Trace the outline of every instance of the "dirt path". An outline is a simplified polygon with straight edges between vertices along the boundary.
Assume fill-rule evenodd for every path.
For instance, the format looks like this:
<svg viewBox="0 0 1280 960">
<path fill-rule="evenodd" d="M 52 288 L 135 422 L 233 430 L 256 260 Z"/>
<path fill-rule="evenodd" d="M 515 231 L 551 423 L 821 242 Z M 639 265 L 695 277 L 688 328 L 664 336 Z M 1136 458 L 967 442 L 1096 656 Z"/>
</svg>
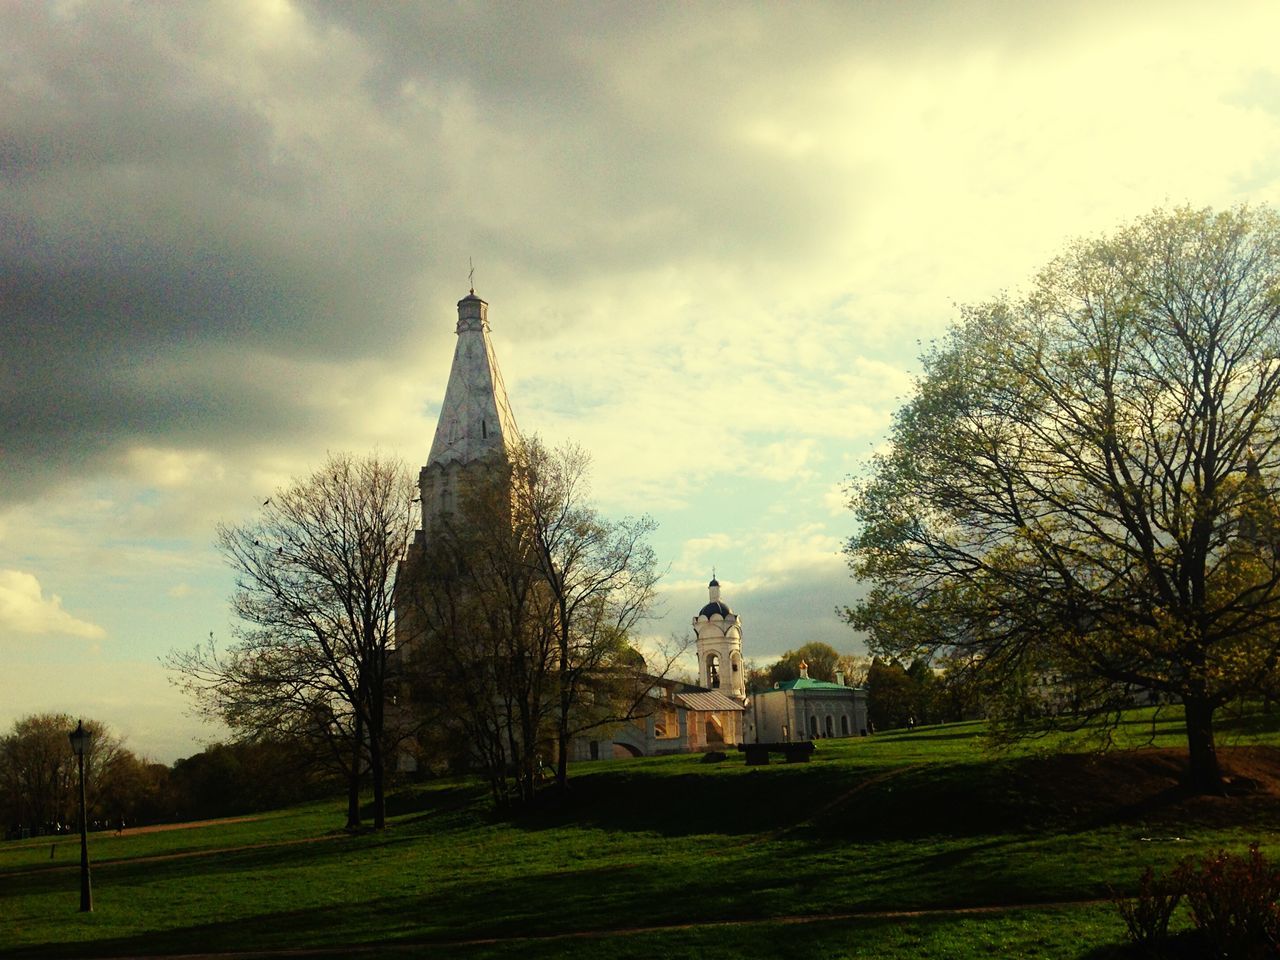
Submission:
<svg viewBox="0 0 1280 960">
<path fill-rule="evenodd" d="M 208 826 L 216 826 L 256 821 L 263 818 L 256 816 L 240 816 L 209 820 L 202 820 L 176 823 L 151 825 L 125 829 L 122 834 L 127 836 L 203 827 Z"/>
</svg>

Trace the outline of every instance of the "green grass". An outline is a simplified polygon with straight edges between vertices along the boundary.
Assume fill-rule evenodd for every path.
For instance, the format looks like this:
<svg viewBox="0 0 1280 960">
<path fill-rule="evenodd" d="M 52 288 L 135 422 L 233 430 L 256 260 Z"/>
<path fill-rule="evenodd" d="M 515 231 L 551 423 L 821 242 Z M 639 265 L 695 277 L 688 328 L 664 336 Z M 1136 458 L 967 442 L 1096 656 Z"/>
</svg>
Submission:
<svg viewBox="0 0 1280 960">
<path fill-rule="evenodd" d="M 1280 800 L 1270 794 L 1231 798 L 1188 798 L 1172 787 L 1133 806 L 1117 759 L 1091 760 L 1088 739 L 1044 739 L 992 754 L 980 724 L 955 724 L 847 741 L 823 741 L 812 764 L 746 768 L 737 756 L 717 765 L 686 756 L 618 761 L 575 768 L 569 803 L 504 820 L 490 816 L 479 784 L 446 781 L 400 791 L 393 799 L 391 825 L 383 834 L 346 835 L 339 801 L 268 813 L 253 821 L 147 834 L 92 837 L 96 911 L 78 915 L 77 841 L 62 837 L 49 861 L 49 840 L 0 844 L 0 956 L 96 956 L 319 948 L 341 955 L 360 944 L 376 957 L 429 944 L 447 957 L 733 957 L 758 955 L 1077 958 L 1124 937 L 1120 919 L 1104 899 L 1111 887 L 1131 888 L 1144 865 L 1168 866 L 1184 855 L 1261 841 L 1269 853 L 1280 838 Z M 1120 734 L 1129 745 L 1181 746 L 1180 717 L 1167 711 L 1131 713 Z M 1277 718 L 1258 715 L 1227 722 L 1223 742 L 1280 745 Z M 874 913 L 1020 905 L 1008 912 L 884 917 Z"/>
</svg>

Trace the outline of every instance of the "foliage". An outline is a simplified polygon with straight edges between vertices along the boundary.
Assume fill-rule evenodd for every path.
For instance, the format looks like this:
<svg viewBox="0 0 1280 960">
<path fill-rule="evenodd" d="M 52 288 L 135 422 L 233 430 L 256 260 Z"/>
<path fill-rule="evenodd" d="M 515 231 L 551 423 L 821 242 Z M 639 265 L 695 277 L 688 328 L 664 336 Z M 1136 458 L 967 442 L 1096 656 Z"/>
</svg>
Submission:
<svg viewBox="0 0 1280 960">
<path fill-rule="evenodd" d="M 1131 940 L 1150 957 L 1156 958 L 1161 957 L 1167 943 L 1169 922 L 1182 897 L 1182 889 L 1176 884 L 1156 877 L 1154 869 L 1148 866 L 1140 877 L 1137 894 L 1132 898 L 1114 896 L 1113 900 L 1124 921 Z"/>
<path fill-rule="evenodd" d="M 1188 858 L 1177 870 L 1177 880 L 1185 890 L 1186 900 L 1195 926 L 1216 956 L 1227 958 L 1253 958 L 1274 957 L 1280 949 L 1280 872 L 1268 863 L 1255 841 L 1246 855 L 1233 855 L 1223 850 L 1197 861 Z"/>
<path fill-rule="evenodd" d="M 806 662 L 809 676 L 816 680 L 834 682 L 836 671 L 843 668 L 842 655 L 828 644 L 821 642 L 810 642 L 795 650 L 788 650 L 776 661 L 762 671 L 757 671 L 751 679 L 757 684 L 759 689 L 770 689 L 775 684 L 799 677 L 799 663 Z"/>
<path fill-rule="evenodd" d="M 960 322 L 923 357 L 924 372 L 912 398 L 896 415 L 888 452 L 874 456 L 869 475 L 854 485 L 851 502 L 862 528 L 846 547 L 854 573 L 872 585 L 866 599 L 847 610 L 851 625 L 869 632 L 872 649 L 904 659 L 958 653 L 992 677 L 1054 678 L 1073 715 L 1116 710 L 1139 688 L 1178 698 L 1187 706 L 1187 742 L 1194 785 L 1207 792 L 1221 789 L 1213 732 L 1214 711 L 1230 700 L 1275 690 L 1280 652 L 1280 564 L 1276 547 L 1277 507 L 1272 494 L 1280 464 L 1280 220 L 1266 209 L 1240 208 L 1223 213 L 1186 209 L 1153 213 L 1110 238 L 1076 243 L 1041 272 L 1028 293 L 965 308 Z"/>
<path fill-rule="evenodd" d="M 16 719 L 10 733 L 0 739 L 0 825 L 49 832 L 78 822 L 78 770 L 68 737 L 78 722 L 67 713 L 42 713 Z M 138 761 L 102 723 L 87 719 L 83 724 L 91 736 L 85 759 L 85 783 L 89 818 L 116 818 L 132 814 L 134 801 L 126 784 Z"/>
<path fill-rule="evenodd" d="M 1150 866 L 1142 873 L 1136 898 L 1114 898 L 1134 943 L 1153 959 L 1182 954 L 1168 936 L 1169 922 L 1180 900 L 1186 902 L 1195 931 L 1182 940 L 1192 940 L 1197 955 L 1246 960 L 1264 960 L 1280 954 L 1280 869 L 1271 866 L 1254 841 L 1244 855 L 1234 855 L 1222 849 L 1199 858 L 1188 857 L 1179 862 L 1167 877 L 1158 879 Z"/>
<path fill-rule="evenodd" d="M 333 455 L 314 473 L 271 495 L 254 524 L 219 527 L 218 545 L 238 577 L 232 606 L 241 622 L 233 647 L 221 653 L 213 644 L 171 653 L 166 662 L 203 712 L 224 722 L 243 740 L 284 739 L 310 751 L 314 763 L 340 769 L 348 780 L 348 827 L 360 824 L 359 789 L 366 768 L 373 782 L 375 827 L 384 822 L 383 792 L 386 763 L 399 737 L 387 724 L 394 604 L 394 573 L 412 528 L 412 486 L 402 464 L 389 460 Z"/>
<path fill-rule="evenodd" d="M 296 745 L 277 741 L 212 743 L 200 752 L 175 762 L 168 774 L 165 795 L 169 804 L 161 819 L 172 820 L 222 817 L 278 808 L 316 796 L 319 792 L 332 793 L 336 782 L 308 768 L 306 754 L 300 754 Z"/>
<path fill-rule="evenodd" d="M 885 661 L 878 657 L 873 659 L 868 675 L 868 718 L 873 730 L 883 730 L 905 726 L 909 717 L 914 715 L 916 692 L 912 679 L 897 661 Z"/>
</svg>

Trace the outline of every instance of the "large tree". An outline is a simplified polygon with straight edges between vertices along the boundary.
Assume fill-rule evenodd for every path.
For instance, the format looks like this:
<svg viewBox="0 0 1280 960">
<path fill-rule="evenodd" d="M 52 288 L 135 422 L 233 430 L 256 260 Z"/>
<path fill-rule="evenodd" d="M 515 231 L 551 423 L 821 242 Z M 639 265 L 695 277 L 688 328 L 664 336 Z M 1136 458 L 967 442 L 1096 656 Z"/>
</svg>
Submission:
<svg viewBox="0 0 1280 960">
<path fill-rule="evenodd" d="M 555 644 L 549 593 L 543 588 L 531 542 L 513 514 L 512 472 L 497 468 L 473 472 L 457 498 L 454 509 L 436 519 L 422 550 L 404 563 L 397 585 L 400 608 L 401 664 L 409 696 L 403 706 L 424 720 L 420 744 L 425 759 L 448 759 L 453 763 L 480 768 L 487 777 L 495 806 L 506 807 L 514 795 L 527 803 L 533 796 L 538 755 L 549 747 Z"/>
<path fill-rule="evenodd" d="M 219 526 L 218 546 L 238 577 L 232 606 L 241 623 L 231 649 L 220 652 L 211 645 L 170 655 L 169 662 L 203 710 L 227 723 L 243 740 L 288 738 L 315 749 L 317 758 L 339 763 L 348 780 L 348 826 L 360 824 L 360 786 L 366 769 L 373 783 L 375 828 L 385 824 L 384 783 L 397 738 L 388 725 L 388 702 L 394 691 L 390 674 L 394 615 L 393 592 L 395 570 L 413 528 L 413 485 L 403 465 L 390 459 L 332 454 L 316 472 L 271 495 L 254 523 Z"/>
<path fill-rule="evenodd" d="M 1280 220 L 1269 210 L 1244 207 L 1225 212 L 1185 209 L 1153 213 L 1108 238 L 1078 242 L 1048 265 L 1025 293 L 966 308 L 950 333 L 927 353 L 914 395 L 896 415 L 888 451 L 874 456 L 868 475 L 854 483 L 852 503 L 862 530 L 847 545 L 853 572 L 873 586 L 866 599 L 848 610 L 851 623 L 870 632 L 872 649 L 903 658 L 955 653 L 990 674 L 1043 677 L 1070 690 L 1076 707 L 1115 707 L 1137 687 L 1182 700 L 1193 786 L 1209 792 L 1222 788 L 1214 740 L 1213 713 L 1229 700 L 1273 689 L 1280 655 L 1280 569 L 1272 488 L 1280 460 Z"/>
<path fill-rule="evenodd" d="M 810 642 L 797 649 L 784 652 L 777 661 L 762 669 L 754 671 L 754 676 L 750 678 L 760 691 L 772 688 L 774 684 L 795 679 L 799 676 L 799 663 L 805 662 L 809 676 L 816 680 L 833 682 L 837 671 L 842 671 L 848 659 L 828 644 L 820 642 Z"/>
<path fill-rule="evenodd" d="M 419 558 L 406 565 L 399 587 L 409 642 L 402 654 L 414 691 L 412 710 L 431 718 L 430 731 L 461 730 L 461 749 L 487 772 L 495 803 L 505 806 L 512 792 L 523 802 L 532 798 L 539 756 L 555 755 L 557 782 L 565 782 L 571 739 L 589 729 L 626 721 L 640 709 L 651 678 L 643 658 L 629 644 L 629 631 L 648 611 L 657 577 L 652 550 L 645 540 L 653 525 L 648 519 L 607 520 L 586 500 L 587 457 L 575 447 L 550 451 L 534 438 L 514 444 L 505 467 L 469 476 L 454 510 L 438 518 Z M 670 668 L 670 658 L 653 671 L 660 674 Z"/>
<path fill-rule="evenodd" d="M 648 614 L 654 599 L 658 577 L 655 555 L 647 539 L 657 526 L 649 516 L 607 520 L 586 500 L 590 459 L 583 449 L 571 445 L 550 451 L 535 439 L 521 444 L 515 457 L 514 514 L 531 547 L 539 576 L 550 598 L 550 625 L 555 638 L 557 785 L 566 787 L 570 742 L 575 735 L 630 718 L 646 693 L 645 671 L 638 671 L 632 661 L 636 652 L 627 644 L 630 630 Z M 658 674 L 671 668 L 669 656 Z"/>
</svg>

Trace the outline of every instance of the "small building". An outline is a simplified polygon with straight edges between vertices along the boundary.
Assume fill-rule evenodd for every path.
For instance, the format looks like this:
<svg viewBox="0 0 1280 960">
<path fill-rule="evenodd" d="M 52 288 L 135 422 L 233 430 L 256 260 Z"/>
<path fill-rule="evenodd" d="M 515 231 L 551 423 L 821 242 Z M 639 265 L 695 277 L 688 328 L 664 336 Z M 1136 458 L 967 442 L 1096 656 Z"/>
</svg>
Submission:
<svg viewBox="0 0 1280 960">
<path fill-rule="evenodd" d="M 780 743 L 866 735 L 867 731 L 867 702 L 865 689 L 845 686 L 842 674 L 837 674 L 837 682 L 818 681 L 809 677 L 807 663 L 801 661 L 799 678 L 778 683 L 772 689 L 751 695 L 746 716 L 748 742 L 763 743 Z"/>
<path fill-rule="evenodd" d="M 654 678 L 652 686 L 633 719 L 574 739 L 570 759 L 574 761 L 732 750 L 744 740 L 744 708 L 741 704 L 718 691 L 664 678 Z"/>
</svg>

